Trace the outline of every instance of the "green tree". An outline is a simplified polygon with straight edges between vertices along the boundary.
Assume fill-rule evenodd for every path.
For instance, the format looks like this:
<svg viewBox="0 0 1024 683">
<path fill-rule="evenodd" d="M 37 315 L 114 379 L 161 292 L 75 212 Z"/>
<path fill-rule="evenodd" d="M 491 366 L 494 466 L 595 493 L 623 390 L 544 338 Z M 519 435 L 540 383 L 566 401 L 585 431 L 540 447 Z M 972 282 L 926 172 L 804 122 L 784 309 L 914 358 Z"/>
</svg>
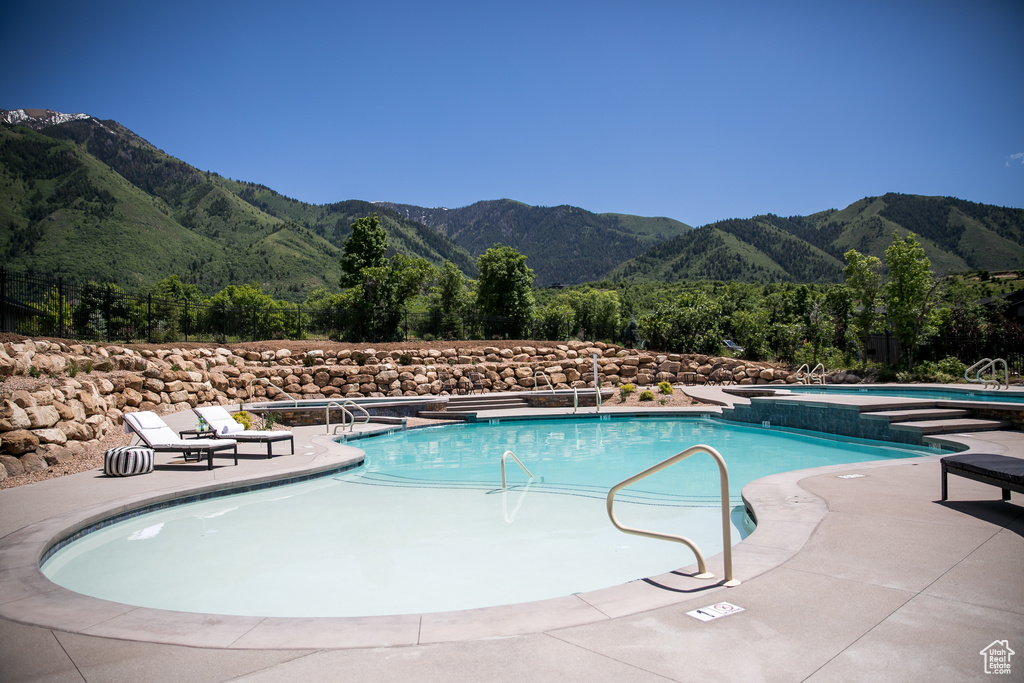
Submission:
<svg viewBox="0 0 1024 683">
<path fill-rule="evenodd" d="M 342 288 L 354 287 L 362 281 L 361 272 L 367 268 L 383 267 L 386 263 L 387 241 L 387 232 L 380 226 L 376 212 L 372 216 L 360 218 L 353 222 L 351 226 L 352 232 L 343 245 L 343 254 L 340 263 L 343 273 L 340 284 Z"/>
<path fill-rule="evenodd" d="M 430 307 L 435 320 L 435 324 L 444 338 L 451 339 L 465 338 L 464 319 L 469 309 L 471 304 L 465 276 L 457 266 L 447 259 L 436 272 L 436 284 L 433 289 L 434 297 Z"/>
<path fill-rule="evenodd" d="M 730 318 L 734 339 L 745 349 L 744 356 L 754 360 L 762 360 L 768 356 L 771 328 L 769 312 L 763 308 L 755 308 L 751 310 L 743 309 L 737 309 Z"/>
<path fill-rule="evenodd" d="M 844 269 L 846 285 L 849 290 L 854 304 L 860 308 L 853 313 L 853 324 L 861 336 L 861 366 L 866 368 L 868 343 L 877 323 L 877 309 L 882 297 L 883 285 L 881 270 L 881 260 L 873 256 L 865 256 L 852 249 L 843 254 L 848 264 Z"/>
<path fill-rule="evenodd" d="M 916 349 L 931 334 L 928 324 L 932 298 L 939 284 L 934 279 L 929 260 L 914 234 L 910 232 L 905 240 L 900 238 L 898 232 L 894 232 L 894 240 L 885 253 L 885 261 L 890 273 L 889 280 L 884 289 L 884 300 L 889 326 L 900 342 L 902 354 L 906 357 L 908 371 L 912 368 Z"/>
<path fill-rule="evenodd" d="M 433 267 L 423 258 L 408 258 L 402 254 L 395 254 L 389 261 L 385 260 L 382 265 L 364 268 L 360 271 L 358 284 L 348 291 L 350 306 L 366 314 L 364 335 L 379 340 L 399 339 L 403 309 L 408 300 L 420 293 L 433 274 Z"/>
<path fill-rule="evenodd" d="M 704 291 L 685 292 L 675 303 L 660 306 L 652 313 L 642 316 L 638 323 L 640 333 L 648 341 L 648 348 L 673 351 L 711 354 L 719 352 L 721 341 L 721 307 L 719 302 Z"/>
<path fill-rule="evenodd" d="M 488 327 L 488 334 L 492 335 L 501 331 L 509 338 L 522 337 L 528 329 L 534 306 L 532 287 L 535 273 L 526 265 L 526 256 L 511 247 L 497 244 L 478 258 L 479 276 L 477 290 L 477 308 L 481 315 L 510 319 L 510 325 L 506 326 L 494 320 Z"/>
</svg>

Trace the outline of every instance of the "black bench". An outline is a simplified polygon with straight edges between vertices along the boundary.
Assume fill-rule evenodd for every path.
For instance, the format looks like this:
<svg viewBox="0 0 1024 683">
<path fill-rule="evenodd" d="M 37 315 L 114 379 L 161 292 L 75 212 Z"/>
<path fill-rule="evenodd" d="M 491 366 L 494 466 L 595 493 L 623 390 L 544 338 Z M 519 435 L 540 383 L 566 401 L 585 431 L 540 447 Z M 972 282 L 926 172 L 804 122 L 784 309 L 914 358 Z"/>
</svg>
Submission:
<svg viewBox="0 0 1024 683">
<path fill-rule="evenodd" d="M 1002 488 L 1002 500 L 1006 501 L 1010 500 L 1010 491 L 1024 493 L 1024 458 L 984 453 L 965 453 L 941 458 L 942 475 L 941 486 L 942 501 L 947 500 L 947 474 L 953 474 Z"/>
</svg>

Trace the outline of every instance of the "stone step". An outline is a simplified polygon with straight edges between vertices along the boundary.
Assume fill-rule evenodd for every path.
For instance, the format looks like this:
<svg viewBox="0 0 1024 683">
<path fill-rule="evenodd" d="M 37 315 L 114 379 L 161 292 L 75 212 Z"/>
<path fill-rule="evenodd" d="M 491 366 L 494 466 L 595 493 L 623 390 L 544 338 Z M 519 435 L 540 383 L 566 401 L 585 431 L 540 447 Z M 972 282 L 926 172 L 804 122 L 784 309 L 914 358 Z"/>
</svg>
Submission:
<svg viewBox="0 0 1024 683">
<path fill-rule="evenodd" d="M 999 420 L 975 419 L 965 419 L 955 419 L 894 423 L 890 424 L 890 428 L 908 431 L 914 431 L 924 435 L 987 431 L 1003 429 L 1013 426 L 1011 422 Z"/>
<path fill-rule="evenodd" d="M 969 418 L 971 414 L 970 410 L 962 409 L 928 408 L 922 409 L 897 409 L 862 412 L 861 417 L 869 419 L 884 419 L 891 423 L 903 423 L 927 420 L 945 420 L 965 418 Z"/>
</svg>

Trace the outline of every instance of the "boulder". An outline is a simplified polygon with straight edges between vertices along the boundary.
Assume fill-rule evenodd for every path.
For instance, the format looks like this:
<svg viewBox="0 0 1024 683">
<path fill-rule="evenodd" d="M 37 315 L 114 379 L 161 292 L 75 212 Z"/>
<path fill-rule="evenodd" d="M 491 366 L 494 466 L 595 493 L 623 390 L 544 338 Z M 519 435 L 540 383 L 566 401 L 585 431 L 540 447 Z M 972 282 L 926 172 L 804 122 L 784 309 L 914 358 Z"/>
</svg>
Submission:
<svg viewBox="0 0 1024 683">
<path fill-rule="evenodd" d="M 30 429 L 31 422 L 23 407 L 10 400 L 3 400 L 0 404 L 0 431 L 4 432 L 22 429 Z"/>
<path fill-rule="evenodd" d="M 39 440 L 37 436 L 28 430 L 14 430 L 0 434 L 0 444 L 6 452 L 12 455 L 19 456 L 26 453 L 35 451 L 39 444 Z"/>
<path fill-rule="evenodd" d="M 21 456 L 19 459 L 23 466 L 26 473 L 32 473 L 47 470 L 48 464 L 43 456 L 35 452 L 31 452 Z"/>
<path fill-rule="evenodd" d="M 33 430 L 32 433 L 36 435 L 40 444 L 55 444 L 62 445 L 66 443 L 68 439 L 66 434 L 62 430 L 55 428 L 39 429 Z"/>
<path fill-rule="evenodd" d="M 37 406 L 26 408 L 25 412 L 31 423 L 30 429 L 43 429 L 51 427 L 57 424 L 60 419 L 60 415 L 57 409 L 52 405 Z"/>
<path fill-rule="evenodd" d="M 0 466 L 4 469 L 6 476 L 14 477 L 25 473 L 24 466 L 18 458 L 10 455 L 0 455 Z"/>
</svg>

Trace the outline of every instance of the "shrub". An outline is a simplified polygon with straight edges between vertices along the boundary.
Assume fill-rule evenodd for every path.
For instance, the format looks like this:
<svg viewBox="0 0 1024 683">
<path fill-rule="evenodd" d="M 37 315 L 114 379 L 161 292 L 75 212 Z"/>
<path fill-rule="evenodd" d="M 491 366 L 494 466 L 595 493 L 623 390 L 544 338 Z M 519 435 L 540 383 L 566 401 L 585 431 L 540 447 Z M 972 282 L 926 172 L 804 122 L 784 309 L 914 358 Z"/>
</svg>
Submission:
<svg viewBox="0 0 1024 683">
<path fill-rule="evenodd" d="M 266 430 L 272 430 L 275 425 L 278 424 L 280 417 L 278 413 L 271 411 L 267 411 L 263 416 L 263 428 Z"/>
<path fill-rule="evenodd" d="M 28 370 L 28 375 L 34 379 L 38 379 L 41 375 L 41 371 L 35 366 L 30 366 Z"/>
<path fill-rule="evenodd" d="M 93 371 L 94 365 L 92 360 L 86 360 L 83 364 L 83 370 L 87 375 Z"/>
<path fill-rule="evenodd" d="M 311 355 L 307 354 L 303 357 L 302 363 L 303 362 L 304 367 L 312 367 L 314 363 L 314 359 Z"/>
<path fill-rule="evenodd" d="M 69 359 L 67 365 L 67 370 L 69 377 L 73 378 L 77 375 L 79 370 L 78 366 L 77 361 L 73 359 Z"/>
<path fill-rule="evenodd" d="M 625 383 L 620 388 L 620 396 L 623 401 L 627 399 L 629 395 L 633 393 L 636 389 L 636 386 L 631 383 Z"/>
<path fill-rule="evenodd" d="M 182 369 L 177 363 L 173 363 L 170 368 L 172 372 L 178 372 L 182 370 Z"/>
<path fill-rule="evenodd" d="M 365 366 L 368 356 L 362 352 L 356 351 L 351 354 L 351 359 L 359 366 Z"/>
<path fill-rule="evenodd" d="M 648 390 L 645 390 L 640 394 L 639 399 L 641 401 L 654 401 L 654 395 L 652 391 Z"/>
<path fill-rule="evenodd" d="M 239 411 L 234 414 L 235 421 L 243 425 L 246 430 L 252 429 L 252 417 L 248 412 L 244 411 Z"/>
<path fill-rule="evenodd" d="M 399 364 L 403 366 L 408 366 L 412 364 L 412 355 L 408 353 L 404 353 L 399 356 Z"/>
<path fill-rule="evenodd" d="M 661 381 L 658 385 L 660 393 L 667 395 L 670 395 L 674 393 L 674 390 L 670 383 L 666 381 Z"/>
</svg>

